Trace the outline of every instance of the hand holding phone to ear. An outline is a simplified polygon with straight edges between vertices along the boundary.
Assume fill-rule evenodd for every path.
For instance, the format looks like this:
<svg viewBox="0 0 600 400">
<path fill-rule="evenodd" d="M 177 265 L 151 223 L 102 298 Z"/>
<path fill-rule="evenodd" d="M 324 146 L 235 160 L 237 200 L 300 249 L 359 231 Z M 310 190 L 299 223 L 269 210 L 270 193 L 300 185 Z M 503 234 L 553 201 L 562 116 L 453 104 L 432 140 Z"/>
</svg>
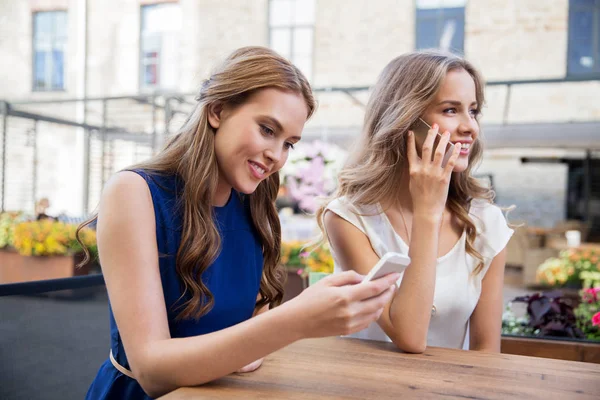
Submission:
<svg viewBox="0 0 600 400">
<path fill-rule="evenodd" d="M 452 145 L 452 152 L 448 158 L 446 164 L 441 166 L 446 155 L 446 149 L 449 144 L 450 135 L 447 131 L 439 135 L 437 123 L 428 131 L 427 135 L 421 146 L 421 158 L 418 154 L 416 132 L 409 131 L 407 147 L 410 178 L 409 188 L 413 201 L 415 214 L 434 215 L 441 217 L 447 199 L 450 180 L 453 169 L 460 154 L 461 144 Z M 435 140 L 439 140 L 436 147 Z"/>
<path fill-rule="evenodd" d="M 412 130 L 415 134 L 418 155 L 422 158 L 422 148 L 430 130 L 434 129 L 420 117 L 417 121 L 414 125 Z M 442 168 L 446 166 L 448 161 L 452 155 L 454 149 L 454 145 L 449 141 L 445 147 L 446 150 L 441 164 Z M 438 131 L 435 138 L 433 148 L 434 155 L 438 147 L 442 136 Z M 442 146 L 440 150 L 443 148 Z"/>
</svg>

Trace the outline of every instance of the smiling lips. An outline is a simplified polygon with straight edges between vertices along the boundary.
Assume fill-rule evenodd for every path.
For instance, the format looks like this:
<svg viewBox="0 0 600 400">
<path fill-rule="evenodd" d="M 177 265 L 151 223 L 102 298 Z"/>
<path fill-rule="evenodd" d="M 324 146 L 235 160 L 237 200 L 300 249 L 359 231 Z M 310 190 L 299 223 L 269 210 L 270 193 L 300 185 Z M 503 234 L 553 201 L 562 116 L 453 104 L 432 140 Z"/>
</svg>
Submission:
<svg viewBox="0 0 600 400">
<path fill-rule="evenodd" d="M 460 155 L 468 155 L 470 151 L 470 146 L 471 148 L 472 141 L 459 141 L 461 140 L 453 142 L 454 144 L 458 143 L 462 144 L 461 145 Z"/>
<path fill-rule="evenodd" d="M 257 179 L 263 179 L 265 178 L 268 171 L 267 167 L 259 163 L 249 160 L 248 162 L 250 170 L 253 176 Z"/>
</svg>

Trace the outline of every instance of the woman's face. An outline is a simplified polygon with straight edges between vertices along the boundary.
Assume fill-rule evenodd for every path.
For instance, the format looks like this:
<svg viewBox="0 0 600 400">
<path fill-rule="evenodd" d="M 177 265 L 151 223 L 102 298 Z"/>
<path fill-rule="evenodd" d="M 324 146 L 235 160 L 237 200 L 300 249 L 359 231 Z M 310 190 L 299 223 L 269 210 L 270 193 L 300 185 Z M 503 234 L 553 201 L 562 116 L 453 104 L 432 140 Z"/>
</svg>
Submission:
<svg viewBox="0 0 600 400">
<path fill-rule="evenodd" d="M 215 130 L 215 149 L 219 171 L 219 184 L 214 205 L 223 205 L 227 200 L 232 188 L 241 193 L 249 194 L 255 191 L 259 183 L 280 170 L 285 163 L 294 144 L 300 140 L 302 131 L 308 115 L 308 108 L 302 94 L 271 88 L 266 88 L 253 93 L 243 104 L 235 106 L 211 107 L 209 113 L 209 123 Z"/>
<path fill-rule="evenodd" d="M 467 71 L 460 69 L 448 72 L 440 89 L 422 117 L 429 125 L 438 124 L 440 135 L 446 131 L 450 132 L 450 142 L 455 143 L 461 143 L 462 147 L 460 155 L 455 165 L 454 172 L 464 172 L 468 166 L 471 147 L 473 142 L 479 137 L 479 124 L 476 118 L 478 114 L 478 105 L 476 99 L 476 89 L 474 80 Z"/>
</svg>

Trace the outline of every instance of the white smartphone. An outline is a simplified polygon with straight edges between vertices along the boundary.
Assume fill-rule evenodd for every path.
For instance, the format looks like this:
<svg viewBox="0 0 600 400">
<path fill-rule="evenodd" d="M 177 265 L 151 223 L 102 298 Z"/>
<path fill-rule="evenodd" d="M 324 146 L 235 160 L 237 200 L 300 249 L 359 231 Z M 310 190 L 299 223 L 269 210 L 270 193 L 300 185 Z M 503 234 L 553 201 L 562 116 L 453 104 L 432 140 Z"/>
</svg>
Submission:
<svg viewBox="0 0 600 400">
<path fill-rule="evenodd" d="M 379 260 L 371 270 L 365 277 L 362 282 L 366 282 L 377 279 L 384 276 L 395 272 L 400 273 L 404 272 L 404 271 L 411 261 L 410 257 L 399 253 L 392 252 L 388 252 Z"/>
<path fill-rule="evenodd" d="M 419 118 L 411 130 L 415 131 L 415 135 L 417 150 L 419 157 L 422 157 L 422 147 L 427 136 L 428 130 L 433 128 L 421 118 Z M 448 142 L 443 160 L 442 161 L 442 167 L 445 167 L 454 150 L 454 146 L 452 143 Z M 442 137 L 442 135 L 438 132 L 437 136 L 434 142 L 434 146 L 433 151 L 436 149 Z"/>
</svg>

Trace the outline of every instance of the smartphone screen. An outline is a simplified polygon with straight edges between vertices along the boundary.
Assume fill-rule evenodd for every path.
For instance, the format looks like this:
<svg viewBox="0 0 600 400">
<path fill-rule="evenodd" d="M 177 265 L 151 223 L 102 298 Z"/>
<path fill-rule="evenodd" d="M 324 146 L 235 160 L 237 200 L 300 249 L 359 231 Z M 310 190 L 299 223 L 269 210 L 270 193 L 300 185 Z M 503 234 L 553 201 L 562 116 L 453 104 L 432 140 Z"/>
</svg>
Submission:
<svg viewBox="0 0 600 400">
<path fill-rule="evenodd" d="M 422 119 L 420 117 L 416 122 L 411 129 L 415 133 L 415 137 L 417 152 L 420 158 L 422 156 L 422 147 L 427 136 L 428 132 L 432 127 Z M 454 145 L 449 142 L 446 147 L 446 151 L 442 163 L 442 167 L 446 167 L 445 166 L 452 153 L 454 149 Z M 434 142 L 433 152 L 435 152 L 441 138 L 441 134 L 438 132 L 437 136 Z"/>
</svg>

